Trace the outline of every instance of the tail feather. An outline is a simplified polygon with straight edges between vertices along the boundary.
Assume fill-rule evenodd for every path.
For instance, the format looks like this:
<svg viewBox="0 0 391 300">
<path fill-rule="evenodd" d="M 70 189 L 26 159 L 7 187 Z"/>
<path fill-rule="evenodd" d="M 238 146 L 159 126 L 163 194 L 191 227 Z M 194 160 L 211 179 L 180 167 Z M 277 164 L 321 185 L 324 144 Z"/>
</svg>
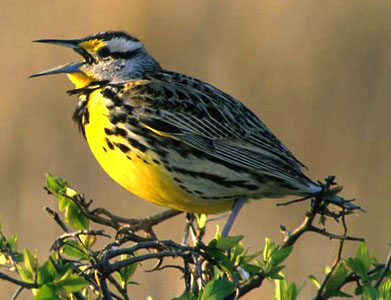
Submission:
<svg viewBox="0 0 391 300">
<path fill-rule="evenodd" d="M 346 213 L 353 213 L 353 211 L 358 210 L 365 212 L 366 212 L 361 206 L 354 204 L 355 199 L 351 199 L 347 200 L 335 194 L 333 195 L 327 195 L 326 193 L 325 197 L 324 201 L 325 201 L 338 206 L 342 209 L 345 210 Z"/>
</svg>

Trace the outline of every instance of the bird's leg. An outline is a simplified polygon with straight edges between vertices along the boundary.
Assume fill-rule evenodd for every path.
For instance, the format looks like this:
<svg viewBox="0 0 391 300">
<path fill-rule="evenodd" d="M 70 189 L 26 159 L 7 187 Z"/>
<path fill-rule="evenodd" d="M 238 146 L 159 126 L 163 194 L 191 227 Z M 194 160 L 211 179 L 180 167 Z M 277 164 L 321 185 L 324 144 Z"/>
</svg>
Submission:
<svg viewBox="0 0 391 300">
<path fill-rule="evenodd" d="M 222 236 L 228 236 L 230 230 L 237 216 L 243 205 L 247 200 L 247 198 L 245 197 L 241 197 L 237 199 L 236 199 L 233 205 L 230 213 L 222 231 Z"/>
</svg>

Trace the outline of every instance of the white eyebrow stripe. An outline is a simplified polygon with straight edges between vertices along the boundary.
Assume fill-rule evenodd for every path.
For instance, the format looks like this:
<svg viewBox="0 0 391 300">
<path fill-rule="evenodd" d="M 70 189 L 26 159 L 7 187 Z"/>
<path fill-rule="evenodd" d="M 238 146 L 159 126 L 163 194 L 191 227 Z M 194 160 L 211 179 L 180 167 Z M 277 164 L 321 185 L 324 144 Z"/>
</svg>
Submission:
<svg viewBox="0 0 391 300">
<path fill-rule="evenodd" d="M 110 49 L 111 52 L 121 52 L 125 53 L 143 47 L 141 43 L 136 41 L 127 40 L 123 38 L 115 38 L 109 41 L 108 41 L 106 46 Z"/>
</svg>

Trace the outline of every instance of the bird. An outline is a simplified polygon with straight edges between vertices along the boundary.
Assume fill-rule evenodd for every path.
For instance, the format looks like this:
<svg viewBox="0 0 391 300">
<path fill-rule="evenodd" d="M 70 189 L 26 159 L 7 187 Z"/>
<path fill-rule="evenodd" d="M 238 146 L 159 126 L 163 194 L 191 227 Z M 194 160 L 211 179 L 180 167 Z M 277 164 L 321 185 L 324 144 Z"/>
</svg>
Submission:
<svg viewBox="0 0 391 300">
<path fill-rule="evenodd" d="M 66 74 L 75 87 L 67 93 L 80 96 L 73 117 L 97 161 L 111 178 L 126 189 L 141 198 L 161 206 L 192 213 L 216 214 L 232 209 L 223 233 L 227 235 L 239 210 L 248 199 L 280 198 L 290 195 L 307 197 L 320 192 L 323 186 L 303 174 L 306 168 L 254 113 L 241 102 L 213 85 L 188 75 L 166 70 L 146 49 L 139 39 L 121 31 L 105 31 L 79 39 L 41 39 L 34 42 L 58 45 L 71 48 L 82 57 L 83 61 L 60 66 L 32 75 L 34 77 L 55 74 Z M 331 201 L 339 205 L 351 207 L 338 196 L 332 196 Z"/>
</svg>

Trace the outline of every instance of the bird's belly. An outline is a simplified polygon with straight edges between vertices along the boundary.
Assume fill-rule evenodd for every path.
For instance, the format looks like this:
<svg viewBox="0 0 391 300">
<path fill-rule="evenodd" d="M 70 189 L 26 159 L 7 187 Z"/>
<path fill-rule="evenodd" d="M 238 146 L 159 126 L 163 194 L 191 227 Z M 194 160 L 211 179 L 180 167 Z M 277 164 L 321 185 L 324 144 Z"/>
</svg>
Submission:
<svg viewBox="0 0 391 300">
<path fill-rule="evenodd" d="M 109 135 L 104 131 L 112 125 L 108 117 L 109 111 L 104 104 L 104 98 L 98 94 L 90 96 L 90 100 L 87 106 L 89 117 L 84 127 L 87 141 L 93 154 L 101 166 L 112 179 L 131 192 L 146 200 L 162 206 L 185 211 L 201 213 L 216 213 L 231 209 L 233 199 L 213 199 L 203 196 L 206 192 L 200 186 L 201 194 L 194 193 L 183 187 L 182 181 L 164 167 L 164 163 L 160 159 L 151 149 L 147 149 L 138 145 L 132 146 L 126 138 L 118 135 Z M 133 140 L 138 137 L 132 136 Z"/>
</svg>

